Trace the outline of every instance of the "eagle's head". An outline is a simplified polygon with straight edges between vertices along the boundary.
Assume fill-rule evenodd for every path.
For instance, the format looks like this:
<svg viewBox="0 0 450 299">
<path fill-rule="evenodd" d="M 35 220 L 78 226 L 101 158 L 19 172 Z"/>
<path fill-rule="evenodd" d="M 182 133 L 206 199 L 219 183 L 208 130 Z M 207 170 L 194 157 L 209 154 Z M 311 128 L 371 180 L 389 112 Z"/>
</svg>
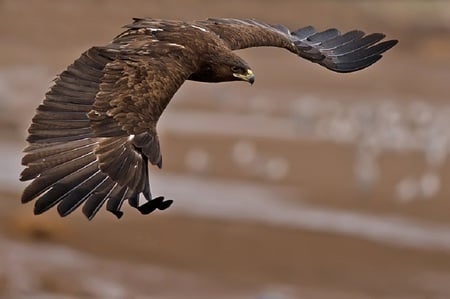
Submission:
<svg viewBox="0 0 450 299">
<path fill-rule="evenodd" d="M 200 68 L 188 78 L 191 80 L 206 82 L 219 82 L 240 81 L 244 81 L 253 84 L 255 80 L 255 77 L 252 71 L 246 62 L 241 58 L 230 51 L 229 53 L 221 51 L 222 55 L 215 55 L 212 57 L 203 60 Z"/>
<path fill-rule="evenodd" d="M 252 70 L 251 69 L 247 67 L 243 67 L 235 65 L 233 66 L 231 66 L 232 76 L 238 80 L 240 80 L 248 82 L 251 84 L 253 84 L 255 79 L 255 77 Z"/>
<path fill-rule="evenodd" d="M 244 81 L 253 84 L 255 80 L 254 74 L 246 62 L 241 58 L 235 54 L 231 52 L 230 55 L 224 55 L 221 59 L 216 61 L 214 67 L 215 75 L 222 81 Z"/>
</svg>

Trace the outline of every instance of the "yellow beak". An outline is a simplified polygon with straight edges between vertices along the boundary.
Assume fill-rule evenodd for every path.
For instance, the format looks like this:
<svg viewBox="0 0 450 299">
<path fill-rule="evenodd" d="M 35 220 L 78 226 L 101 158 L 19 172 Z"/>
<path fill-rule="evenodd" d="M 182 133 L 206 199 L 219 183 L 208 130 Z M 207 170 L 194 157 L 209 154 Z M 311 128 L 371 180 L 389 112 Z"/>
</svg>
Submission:
<svg viewBox="0 0 450 299">
<path fill-rule="evenodd" d="M 255 80 L 255 76 L 252 71 L 253 70 L 247 69 L 247 72 L 245 74 L 241 74 L 233 73 L 233 76 L 240 79 L 241 80 L 248 82 L 251 84 L 253 84 Z"/>
</svg>

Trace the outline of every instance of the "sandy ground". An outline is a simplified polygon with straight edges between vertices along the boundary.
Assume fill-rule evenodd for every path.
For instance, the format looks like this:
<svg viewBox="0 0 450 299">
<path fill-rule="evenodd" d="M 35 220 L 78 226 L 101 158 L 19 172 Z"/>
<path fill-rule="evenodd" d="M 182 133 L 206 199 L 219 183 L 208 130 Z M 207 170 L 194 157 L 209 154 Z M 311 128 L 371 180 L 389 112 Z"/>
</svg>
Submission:
<svg viewBox="0 0 450 299">
<path fill-rule="evenodd" d="M 382 100 L 392 107 L 379 115 L 406 111 L 414 102 L 433 109 L 433 118 L 447 118 L 450 70 L 449 5 L 445 2 L 413 1 L 409 2 L 341 1 L 238 1 L 163 1 L 22 1 L 2 0 L 0 4 L 0 68 L 1 132 L 4 142 L 2 156 L 0 227 L 0 298 L 7 298 L 325 298 L 450 298 L 450 246 L 446 238 L 450 234 L 449 165 L 446 154 L 437 164 L 430 162 L 425 146 L 377 147 L 375 179 L 355 180 L 356 161 L 373 163 L 359 154 L 365 143 L 357 140 L 341 141 L 308 132 L 301 138 L 289 134 L 290 121 L 290 103 L 308 104 L 307 98 L 315 99 L 332 108 L 320 108 L 326 121 L 364 102 L 375 111 Z M 120 27 L 136 16 L 184 19 L 200 19 L 212 16 L 251 17 L 295 28 L 311 24 L 320 29 L 336 26 L 344 31 L 356 28 L 384 32 L 390 37 L 400 39 L 400 44 L 377 64 L 366 71 L 348 75 L 333 74 L 304 61 L 297 62 L 291 54 L 275 49 L 256 49 L 239 51 L 256 72 L 257 82 L 251 88 L 240 83 L 218 85 L 186 84 L 174 98 L 160 126 L 165 165 L 157 174 L 180 175 L 186 183 L 161 188 L 175 196 L 175 207 L 145 218 L 130 211 L 119 221 L 103 211 L 93 222 L 88 222 L 79 213 L 61 220 L 54 211 L 38 217 L 32 215 L 32 207 L 19 205 L 20 187 L 7 175 L 19 171 L 19 148 L 23 146 L 29 120 L 53 77 L 88 47 L 104 43 L 120 32 Z M 261 201 L 269 193 L 285 207 L 293 203 L 344 217 L 324 217 L 298 225 L 274 216 L 279 210 L 272 205 L 265 217 L 251 217 L 225 205 L 209 206 L 202 214 L 202 201 L 232 197 Z M 386 224 L 385 237 L 373 238 L 372 218 Z M 438 177 L 439 191 L 417 193 L 418 187 Z M 418 242 L 387 242 L 403 225 L 407 223 L 404 237 Z M 227 195 L 214 195 L 214 184 L 230 182 Z M 235 152 L 254 153 L 250 162 L 235 160 Z M 424 134 L 442 134 L 446 122 Z M 210 122 L 215 115 L 231 115 L 222 122 Z M 259 186 L 255 192 L 242 191 L 241 185 Z M 355 213 L 357 221 L 341 222 L 349 216 L 341 213 Z M 304 212 L 304 219 L 315 219 L 314 213 Z M 394 122 L 380 132 L 400 127 Z M 164 179 L 157 179 L 152 186 L 164 185 Z M 192 179 L 204 181 L 206 185 L 190 183 Z M 376 135 L 370 126 L 365 136 Z M 241 211 L 252 211 L 245 205 Z M 286 211 L 286 219 L 293 216 Z"/>
</svg>

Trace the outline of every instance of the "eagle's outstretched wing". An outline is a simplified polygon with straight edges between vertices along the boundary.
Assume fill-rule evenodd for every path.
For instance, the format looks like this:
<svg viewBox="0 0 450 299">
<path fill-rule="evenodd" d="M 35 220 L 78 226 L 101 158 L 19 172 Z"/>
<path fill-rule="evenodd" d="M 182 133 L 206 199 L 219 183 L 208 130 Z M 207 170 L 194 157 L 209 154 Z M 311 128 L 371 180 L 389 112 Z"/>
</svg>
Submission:
<svg viewBox="0 0 450 299">
<path fill-rule="evenodd" d="M 222 38 L 224 41 L 232 50 L 263 46 L 271 46 L 284 48 L 300 56 L 336 72 L 353 72 L 367 67 L 379 60 L 384 52 L 393 47 L 399 41 L 395 40 L 391 40 L 380 42 L 386 35 L 379 33 L 375 33 L 367 35 L 362 31 L 356 30 L 342 34 L 336 29 L 329 29 L 322 32 L 316 32 L 314 28 L 310 26 L 302 28 L 292 32 L 286 27 L 282 25 L 270 25 L 263 22 L 249 19 L 245 20 L 235 19 L 209 19 L 205 21 L 197 21 L 199 25 L 212 31 Z"/>
<path fill-rule="evenodd" d="M 26 167 L 21 175 L 21 181 L 33 180 L 23 193 L 22 202 L 26 202 L 36 199 L 35 213 L 40 214 L 57 204 L 58 212 L 63 216 L 67 215 L 84 203 L 83 212 L 90 220 L 106 201 L 107 209 L 120 217 L 120 209 L 123 202 L 128 199 L 130 204 L 145 213 L 159 207 L 151 204 L 161 204 L 161 198 L 152 201 L 149 186 L 147 160 L 160 167 L 162 162 L 156 130 L 156 122 L 173 95 L 192 71 L 186 68 L 178 61 L 183 56 L 177 50 L 173 51 L 173 45 L 165 44 L 149 39 L 147 44 L 141 40 L 138 47 L 132 47 L 130 41 L 117 42 L 104 47 L 94 47 L 86 52 L 55 80 L 55 84 L 47 94 L 43 103 L 38 108 L 30 127 L 28 140 L 30 144 L 25 150 L 25 155 L 22 162 Z M 138 197 L 142 192 L 150 204 L 143 207 L 138 207 Z M 160 55 L 160 51 L 167 53 L 169 48 L 174 55 Z"/>
<path fill-rule="evenodd" d="M 33 180 L 23 192 L 22 203 L 36 200 L 35 213 L 40 214 L 56 205 L 59 213 L 64 217 L 83 204 L 83 213 L 91 220 L 103 204 L 118 217 L 122 215 L 120 208 L 125 200 L 143 213 L 168 207 L 171 201 L 165 201 L 160 197 L 152 200 L 148 177 L 148 161 L 161 168 L 162 160 L 156 128 L 158 119 L 172 97 L 185 80 L 190 79 L 206 82 L 218 82 L 242 80 L 238 75 L 252 75 L 246 63 L 230 50 L 261 46 L 273 46 L 285 48 L 298 55 L 338 72 L 351 72 L 367 67 L 381 58 L 381 54 L 396 44 L 395 40 L 381 42 L 385 35 L 377 33 L 366 35 L 361 31 L 352 31 L 342 35 L 334 28 L 317 34 L 311 26 L 292 32 L 282 25 L 270 25 L 253 20 L 217 19 L 189 22 L 146 19 L 134 19 L 127 30 L 115 38 L 113 42 L 103 47 L 94 47 L 84 53 L 58 77 L 34 116 L 27 141 L 31 144 L 26 148 L 22 162 L 26 167 L 20 176 L 22 181 Z M 139 195 L 144 195 L 149 202 L 139 206 Z M 242 77 L 249 82 L 250 77 Z"/>
</svg>

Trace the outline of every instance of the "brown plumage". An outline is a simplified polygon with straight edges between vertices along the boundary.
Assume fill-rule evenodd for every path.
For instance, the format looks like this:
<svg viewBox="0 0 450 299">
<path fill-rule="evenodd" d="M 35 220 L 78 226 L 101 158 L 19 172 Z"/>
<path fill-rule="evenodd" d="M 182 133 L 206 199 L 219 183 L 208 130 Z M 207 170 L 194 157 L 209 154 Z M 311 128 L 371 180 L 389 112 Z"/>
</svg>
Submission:
<svg viewBox="0 0 450 299">
<path fill-rule="evenodd" d="M 125 200 L 146 215 L 154 210 L 167 208 L 173 202 L 160 197 L 152 199 L 148 176 L 148 161 L 161 168 L 162 160 L 156 127 L 157 121 L 172 97 L 185 80 L 208 82 L 219 82 L 241 80 L 253 83 L 254 76 L 246 62 L 232 52 L 232 50 L 261 46 L 281 47 L 336 72 L 353 72 L 369 66 L 381 58 L 382 54 L 396 44 L 396 40 L 382 41 L 385 35 L 378 33 L 368 35 L 356 30 L 341 35 L 335 28 L 318 33 L 310 26 L 291 32 L 282 25 L 269 25 L 255 20 L 213 19 L 191 22 L 144 19 L 137 19 L 109 44 L 91 48 L 58 76 L 33 119 L 29 132 L 28 143 L 22 162 L 26 167 L 21 175 L 21 181 L 33 180 L 23 192 L 22 203 L 36 200 L 34 213 L 41 214 L 55 205 L 61 216 L 66 216 L 83 203 L 82 211 L 91 220 L 105 202 L 107 209 L 118 217 L 122 217 L 121 206 Z M 140 193 L 148 200 L 144 205 L 139 206 Z"/>
</svg>

